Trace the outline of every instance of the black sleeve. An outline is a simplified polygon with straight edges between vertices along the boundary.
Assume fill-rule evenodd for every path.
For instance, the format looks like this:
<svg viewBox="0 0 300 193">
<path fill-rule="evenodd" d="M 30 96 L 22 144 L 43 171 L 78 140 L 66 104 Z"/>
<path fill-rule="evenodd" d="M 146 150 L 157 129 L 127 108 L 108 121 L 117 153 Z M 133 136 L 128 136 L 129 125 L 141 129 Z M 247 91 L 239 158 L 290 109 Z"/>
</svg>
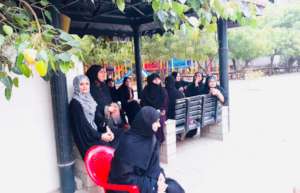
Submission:
<svg viewBox="0 0 300 193">
<path fill-rule="evenodd" d="M 98 140 L 100 139 L 101 133 L 98 132 L 90 125 L 85 117 L 83 110 L 80 103 L 75 100 L 73 100 L 70 105 L 70 112 L 72 124 L 76 129 L 78 133 L 87 137 L 87 138 L 91 137 Z"/>
<path fill-rule="evenodd" d="M 98 130 L 98 132 L 102 133 L 106 132 L 106 128 L 105 130 L 106 125 L 106 121 L 105 116 L 104 116 L 99 108 L 97 108 L 95 114 L 95 122 L 97 126 Z"/>
</svg>

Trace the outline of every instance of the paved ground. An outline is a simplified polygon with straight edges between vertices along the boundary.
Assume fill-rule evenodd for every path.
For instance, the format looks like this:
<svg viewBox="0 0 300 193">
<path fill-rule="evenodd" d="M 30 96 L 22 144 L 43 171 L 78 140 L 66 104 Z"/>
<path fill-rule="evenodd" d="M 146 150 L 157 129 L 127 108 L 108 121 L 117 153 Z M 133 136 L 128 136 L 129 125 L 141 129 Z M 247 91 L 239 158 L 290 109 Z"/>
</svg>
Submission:
<svg viewBox="0 0 300 193">
<path fill-rule="evenodd" d="M 291 193 L 295 186 L 300 187 L 300 93 L 300 74 L 281 75 L 257 79 L 258 80 L 236 81 L 231 81 L 230 86 L 231 96 L 230 100 L 231 131 L 228 137 L 224 142 L 208 139 L 196 137 L 177 144 L 177 157 L 171 164 L 164 166 L 168 175 L 178 180 L 184 187 L 188 193 Z"/>
</svg>

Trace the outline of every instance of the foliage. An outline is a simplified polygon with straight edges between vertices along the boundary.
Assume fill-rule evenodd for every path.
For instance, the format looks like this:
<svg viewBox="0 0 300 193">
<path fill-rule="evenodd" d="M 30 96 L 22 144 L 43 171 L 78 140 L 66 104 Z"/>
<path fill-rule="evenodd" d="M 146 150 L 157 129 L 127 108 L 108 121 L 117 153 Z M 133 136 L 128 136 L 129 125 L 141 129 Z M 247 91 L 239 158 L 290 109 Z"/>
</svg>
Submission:
<svg viewBox="0 0 300 193">
<path fill-rule="evenodd" d="M 217 44 L 215 38 L 215 33 L 206 32 L 202 32 L 197 29 L 189 28 L 175 31 L 173 34 L 169 33 L 163 36 L 157 35 L 151 38 L 147 37 L 144 38 L 142 46 L 142 50 L 143 58 L 150 61 L 160 60 L 162 61 L 166 61 L 173 57 L 183 59 L 199 61 L 205 61 L 210 58 L 214 58 L 217 53 Z"/>
<path fill-rule="evenodd" d="M 296 61 L 300 56 L 300 41 L 299 37 L 300 27 L 300 4 L 293 4 L 285 5 L 279 4 L 281 5 L 271 5 L 265 9 L 264 16 L 258 19 L 256 28 L 243 27 L 236 29 L 231 29 L 229 32 L 229 49 L 231 58 L 235 60 L 242 60 L 246 62 L 246 64 L 253 59 L 263 56 L 271 56 L 271 62 L 270 64 L 272 67 L 273 57 L 279 54 L 286 64 Z"/>
<path fill-rule="evenodd" d="M 216 24 L 217 18 L 223 18 L 227 20 L 237 21 L 239 23 L 243 24 L 250 23 L 255 21 L 256 13 L 256 5 L 249 3 L 250 14 L 245 18 L 242 11 L 242 4 L 237 1 L 210 0 L 144 0 L 151 4 L 154 11 L 154 18 L 161 23 L 165 30 L 170 30 L 179 29 L 181 23 L 184 23 L 194 27 L 199 27 L 205 28 L 216 29 Z M 124 11 L 126 9 L 126 5 L 125 0 L 114 0 L 120 11 Z M 194 11 L 198 15 L 192 14 L 186 14 Z"/>
<path fill-rule="evenodd" d="M 47 80 L 51 74 L 58 70 L 60 70 L 65 73 L 77 63 L 81 61 L 79 60 L 80 52 L 80 38 L 77 36 L 73 36 L 61 30 L 57 29 L 50 25 L 46 25 L 47 21 L 51 21 L 51 14 L 47 9 L 51 6 L 47 0 L 29 1 L 19 0 L 20 4 L 15 4 L 14 1 L 5 1 L 4 3 L 0 3 L 0 15 L 1 19 L 0 28 L 0 80 L 5 87 L 5 95 L 7 99 L 10 99 L 13 86 L 17 88 L 19 84 L 18 77 L 20 75 L 27 77 L 33 76 L 33 70 L 35 69 L 41 77 Z M 38 19 L 37 12 L 42 15 L 42 19 Z"/>
</svg>

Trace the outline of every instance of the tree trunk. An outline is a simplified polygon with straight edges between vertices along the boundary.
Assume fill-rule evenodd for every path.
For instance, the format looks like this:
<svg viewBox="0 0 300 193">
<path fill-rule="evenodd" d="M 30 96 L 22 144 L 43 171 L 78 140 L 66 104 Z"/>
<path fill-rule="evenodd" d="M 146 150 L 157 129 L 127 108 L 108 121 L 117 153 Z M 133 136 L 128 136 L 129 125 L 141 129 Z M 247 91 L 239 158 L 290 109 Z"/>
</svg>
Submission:
<svg viewBox="0 0 300 193">
<path fill-rule="evenodd" d="M 237 64 L 236 59 L 232 58 L 233 65 L 233 69 L 235 73 L 237 70 Z"/>
<path fill-rule="evenodd" d="M 245 68 L 248 68 L 249 66 L 250 60 L 246 60 L 245 63 Z"/>
<path fill-rule="evenodd" d="M 274 59 L 275 55 L 271 55 L 270 61 L 269 72 L 268 73 L 270 77 L 273 73 L 273 71 Z"/>
<path fill-rule="evenodd" d="M 293 63 L 295 62 L 295 58 L 294 57 L 290 57 L 288 60 L 287 64 L 288 66 L 288 72 L 290 73 L 292 70 Z"/>
</svg>

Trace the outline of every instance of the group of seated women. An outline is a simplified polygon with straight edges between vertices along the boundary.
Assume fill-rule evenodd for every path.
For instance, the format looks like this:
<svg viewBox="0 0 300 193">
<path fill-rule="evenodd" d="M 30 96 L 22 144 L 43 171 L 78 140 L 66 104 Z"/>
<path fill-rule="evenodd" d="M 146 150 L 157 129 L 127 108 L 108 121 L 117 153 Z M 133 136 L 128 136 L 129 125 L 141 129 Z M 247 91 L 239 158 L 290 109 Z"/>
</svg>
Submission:
<svg viewBox="0 0 300 193">
<path fill-rule="evenodd" d="M 134 99 L 134 94 L 131 83 L 131 78 L 125 78 L 122 85 L 116 90 L 113 80 L 110 79 L 106 80 L 106 69 L 98 65 L 92 65 L 88 70 L 86 75 L 80 75 L 74 78 L 73 84 L 74 88 L 74 94 L 69 106 L 73 137 L 82 157 L 84 157 L 88 149 L 94 145 L 101 145 L 110 146 L 116 149 L 109 179 L 111 183 L 126 184 L 134 184 L 138 186 L 141 193 L 184 193 L 183 188 L 174 180 L 165 177 L 164 171 L 159 164 L 159 157 L 160 145 L 165 139 L 163 129 L 166 119 L 170 118 L 174 118 L 175 105 L 176 99 L 186 96 L 191 96 L 208 93 L 217 97 L 222 103 L 225 100 L 221 89 L 216 83 L 216 79 L 212 77 L 207 78 L 205 86 L 203 83 L 203 78 L 201 73 L 196 73 L 194 77 L 194 81 L 189 85 L 183 82 L 173 75 L 168 76 L 165 81 L 165 87 L 162 86 L 160 76 L 154 73 L 147 77 L 147 84 L 142 91 L 140 103 Z M 121 101 L 121 108 L 116 102 Z M 125 112 L 129 122 L 124 118 Z M 130 125 L 129 130 L 124 124 Z"/>
</svg>

